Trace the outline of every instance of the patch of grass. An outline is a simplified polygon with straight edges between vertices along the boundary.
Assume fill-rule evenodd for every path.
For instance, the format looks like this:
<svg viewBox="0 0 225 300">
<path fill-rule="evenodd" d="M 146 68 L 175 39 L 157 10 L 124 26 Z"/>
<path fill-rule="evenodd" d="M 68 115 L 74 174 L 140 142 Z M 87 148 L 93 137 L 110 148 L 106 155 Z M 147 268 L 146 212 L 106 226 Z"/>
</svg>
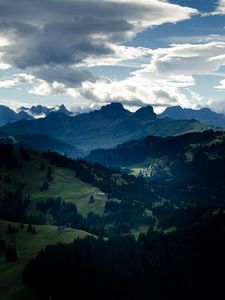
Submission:
<svg viewBox="0 0 225 300">
<path fill-rule="evenodd" d="M 27 212 L 34 215 L 37 202 L 45 200 L 50 197 L 60 197 L 67 202 L 71 202 L 76 205 L 79 213 L 81 213 L 85 218 L 90 211 L 100 216 L 104 214 L 105 203 L 108 197 L 97 188 L 93 187 L 89 184 L 83 182 L 76 178 L 74 172 L 68 169 L 52 166 L 53 174 L 52 172 L 53 179 L 48 190 L 44 191 L 40 191 L 41 187 L 46 180 L 47 169 L 49 165 L 48 160 L 45 160 L 40 153 L 33 151 L 29 151 L 30 161 L 26 162 L 22 161 L 22 168 L 10 170 L 6 168 L 1 167 L 0 172 L 3 176 L 6 175 L 12 180 L 12 184 L 7 184 L 3 181 L 0 181 L 0 195 L 1 197 L 5 189 L 10 190 L 14 190 L 20 187 L 22 181 L 25 185 L 23 192 L 24 197 L 30 195 L 32 203 Z M 95 200 L 93 204 L 89 204 L 90 195 L 93 195 Z M 41 164 L 45 164 L 45 170 L 40 170 Z M 21 158 L 19 160 L 21 164 Z"/>
<path fill-rule="evenodd" d="M 83 238 L 90 234 L 86 232 L 67 228 L 61 231 L 59 231 L 57 227 L 49 225 L 37 225 L 35 226 L 37 233 L 33 235 L 27 232 L 27 225 L 17 233 L 11 234 L 6 233 L 8 225 L 11 224 L 18 228 L 20 224 L 0 220 L 0 239 L 4 240 L 8 246 L 14 246 L 16 249 L 18 258 L 17 262 L 6 262 L 4 256 L 0 256 L 0 300 L 34 300 L 36 299 L 30 290 L 21 284 L 21 279 L 22 273 L 26 265 L 32 258 L 36 256 L 39 251 L 50 244 L 56 244 L 61 242 L 66 243 L 70 243 L 77 238 Z"/>
<path fill-rule="evenodd" d="M 176 232 L 176 227 L 174 226 L 169 228 L 168 228 L 162 231 L 165 233 L 166 234 L 167 234 L 171 233 Z"/>
<path fill-rule="evenodd" d="M 85 216 L 91 211 L 98 215 L 102 216 L 104 213 L 104 209 L 106 200 L 106 196 L 100 196 L 101 191 L 97 188 L 93 187 L 89 184 L 83 182 L 76 178 L 71 170 L 55 167 L 53 167 L 53 180 L 50 184 L 49 189 L 41 192 L 40 188 L 35 191 L 30 191 L 30 193 L 32 200 L 34 206 L 38 201 L 45 200 L 49 197 L 61 197 L 64 201 L 75 203 L 78 209 L 79 213 Z M 89 204 L 89 199 L 92 194 L 95 200 L 94 204 Z M 29 193 L 29 191 L 26 192 Z"/>
<path fill-rule="evenodd" d="M 135 229 L 133 229 L 131 230 L 131 234 L 135 236 L 136 240 L 138 238 L 141 233 L 147 233 L 148 229 L 149 231 L 149 226 L 145 225 L 147 226 L 141 226 Z"/>
</svg>

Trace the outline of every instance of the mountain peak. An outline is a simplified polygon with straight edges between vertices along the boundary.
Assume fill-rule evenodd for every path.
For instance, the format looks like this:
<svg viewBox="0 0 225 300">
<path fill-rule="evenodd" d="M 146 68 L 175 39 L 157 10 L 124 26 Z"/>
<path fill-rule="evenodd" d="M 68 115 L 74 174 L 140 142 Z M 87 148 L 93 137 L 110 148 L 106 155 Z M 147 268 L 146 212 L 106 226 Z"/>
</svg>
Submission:
<svg viewBox="0 0 225 300">
<path fill-rule="evenodd" d="M 122 104 L 118 102 L 113 102 L 111 103 L 106 105 L 101 108 L 101 110 L 119 110 L 123 109 L 122 110 L 124 109 Z"/>
<path fill-rule="evenodd" d="M 225 121 L 225 116 L 222 114 L 217 113 L 213 111 L 209 108 L 208 107 L 195 110 L 196 109 L 186 108 L 182 108 L 179 106 L 175 106 L 173 107 L 169 107 L 161 114 L 157 117 L 162 118 L 168 117 L 172 119 L 179 120 L 188 120 L 195 119 L 199 121 L 204 124 L 215 127 L 224 127 Z"/>
<path fill-rule="evenodd" d="M 60 113 L 64 113 L 66 115 L 71 116 L 74 114 L 66 108 L 64 104 L 63 104 L 59 106 L 58 106 L 56 110 L 56 112 Z"/>
<path fill-rule="evenodd" d="M 177 111 L 183 111 L 184 109 L 179 105 L 175 105 L 177 106 L 171 106 L 166 108 L 164 112 Z"/>
<path fill-rule="evenodd" d="M 137 110 L 134 114 L 135 118 L 141 119 L 145 120 L 143 119 L 154 119 L 156 118 L 156 114 L 155 114 L 152 106 L 150 105 L 143 107 Z"/>
<path fill-rule="evenodd" d="M 4 105 L 0 105 L 0 126 L 3 126 L 9 123 L 15 122 L 20 120 L 23 119 L 31 119 L 31 117 L 26 113 L 23 114 L 15 112 L 14 110 Z"/>
<path fill-rule="evenodd" d="M 100 112 L 104 112 L 103 113 L 111 116 L 112 117 L 122 117 L 129 116 L 131 114 L 128 110 L 124 109 L 123 105 L 121 103 L 117 102 L 114 102 L 112 103 L 102 107 L 100 111 Z"/>
</svg>

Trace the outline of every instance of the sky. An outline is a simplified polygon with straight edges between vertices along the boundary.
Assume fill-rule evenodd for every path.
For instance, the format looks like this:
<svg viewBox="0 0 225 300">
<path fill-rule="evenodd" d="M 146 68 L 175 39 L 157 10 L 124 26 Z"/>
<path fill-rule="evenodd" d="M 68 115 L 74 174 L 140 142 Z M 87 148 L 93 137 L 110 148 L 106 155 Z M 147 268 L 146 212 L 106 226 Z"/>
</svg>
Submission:
<svg viewBox="0 0 225 300">
<path fill-rule="evenodd" d="M 159 112 L 168 106 L 178 105 L 193 108 L 209 107 L 216 111 L 225 113 L 225 0 L 214 1 L 210 0 L 66 0 L 0 0 L 0 103 L 13 107 L 28 106 L 39 104 L 51 106 L 63 103 L 78 110 L 99 107 L 108 103 L 118 101 L 131 110 L 150 104 Z"/>
</svg>

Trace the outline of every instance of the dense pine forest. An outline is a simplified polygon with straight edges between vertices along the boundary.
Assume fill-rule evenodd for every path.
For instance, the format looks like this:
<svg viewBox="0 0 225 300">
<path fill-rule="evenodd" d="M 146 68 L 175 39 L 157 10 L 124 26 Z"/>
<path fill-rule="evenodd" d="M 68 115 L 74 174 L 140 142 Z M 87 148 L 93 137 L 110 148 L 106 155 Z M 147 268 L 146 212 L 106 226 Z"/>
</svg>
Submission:
<svg viewBox="0 0 225 300">
<path fill-rule="evenodd" d="M 224 289 L 225 263 L 224 255 L 225 247 L 225 215 L 222 211 L 213 217 L 206 215 L 204 220 L 200 224 L 167 235 L 160 233 L 149 231 L 145 234 L 141 234 L 137 241 L 131 236 L 106 239 L 89 237 L 83 240 L 77 240 L 68 246 L 63 245 L 49 246 L 28 264 L 23 274 L 23 281 L 34 289 L 43 297 L 55 299 L 65 298 L 76 299 L 78 294 L 85 298 L 98 299 L 138 299 L 155 299 L 159 300 L 170 299 L 221 299 Z"/>
</svg>

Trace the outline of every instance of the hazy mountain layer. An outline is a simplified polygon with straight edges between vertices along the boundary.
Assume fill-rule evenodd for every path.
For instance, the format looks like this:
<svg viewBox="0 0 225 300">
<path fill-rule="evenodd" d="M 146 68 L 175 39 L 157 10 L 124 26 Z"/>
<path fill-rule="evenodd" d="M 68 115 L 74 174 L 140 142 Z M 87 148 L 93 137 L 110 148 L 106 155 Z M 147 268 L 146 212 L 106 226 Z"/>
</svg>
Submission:
<svg viewBox="0 0 225 300">
<path fill-rule="evenodd" d="M 194 119 L 198 120 L 202 123 L 210 126 L 217 127 L 225 127 L 225 115 L 214 112 L 211 110 L 207 108 L 203 108 L 198 110 L 190 109 L 186 109 L 179 106 L 176 106 L 172 107 L 168 107 L 162 114 L 158 115 L 159 118 L 163 118 L 167 117 L 178 120 L 187 120 Z"/>
<path fill-rule="evenodd" d="M 201 123 L 195 120 L 173 120 L 168 118 L 158 119 L 156 115 L 153 111 L 152 107 L 148 106 L 140 109 L 136 112 L 132 113 L 124 109 L 121 103 L 113 103 L 103 107 L 99 110 L 92 112 L 78 115 L 73 118 L 61 113 L 52 113 L 43 119 L 27 121 L 23 120 L 14 124 L 10 124 L 1 128 L 1 131 L 14 135 L 37 134 L 45 134 L 51 137 L 59 139 L 71 145 L 88 151 L 97 148 L 110 148 L 133 139 L 138 139 L 149 135 L 168 136 L 179 134 L 190 131 L 198 131 L 203 129 L 204 127 Z"/>
<path fill-rule="evenodd" d="M 21 146 L 32 149 L 36 149 L 45 151 L 49 150 L 51 151 L 55 151 L 59 153 L 67 155 L 67 156 L 75 158 L 76 157 L 84 156 L 85 153 L 79 149 L 68 144 L 60 140 L 41 134 L 22 135 L 18 136 L 14 135 L 14 136 L 3 133 L 0 133 L 0 144 L 7 144 L 5 143 L 11 144 L 17 146 Z"/>
</svg>

